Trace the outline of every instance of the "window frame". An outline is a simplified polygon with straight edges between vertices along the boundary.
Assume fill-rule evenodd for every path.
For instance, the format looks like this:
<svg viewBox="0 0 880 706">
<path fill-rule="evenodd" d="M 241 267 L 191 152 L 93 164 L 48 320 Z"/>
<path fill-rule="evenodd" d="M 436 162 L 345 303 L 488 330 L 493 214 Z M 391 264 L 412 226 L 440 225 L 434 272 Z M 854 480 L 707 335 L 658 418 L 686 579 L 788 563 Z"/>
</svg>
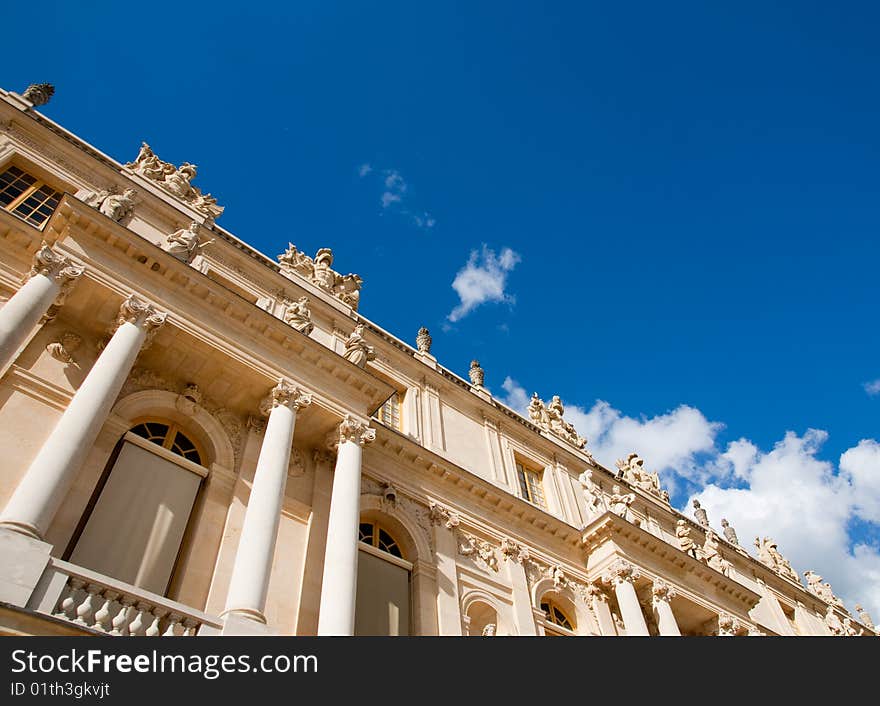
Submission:
<svg viewBox="0 0 880 706">
<path fill-rule="evenodd" d="M 548 510 L 547 493 L 544 483 L 544 469 L 539 467 L 535 464 L 530 463 L 515 453 L 514 459 L 519 497 L 533 505 L 546 511 Z M 535 488 L 539 491 L 540 499 L 536 499 Z"/>
<path fill-rule="evenodd" d="M 403 404 L 403 393 L 397 389 L 379 408 L 376 416 L 380 422 L 389 428 L 402 432 L 403 426 L 403 416 L 402 412 Z M 385 410 L 389 403 L 393 403 L 394 411 L 392 416 L 396 416 L 396 424 L 386 420 L 386 414 Z"/>
<path fill-rule="evenodd" d="M 44 170 L 35 169 L 25 164 L 12 160 L 0 167 L 0 177 L 14 169 L 21 173 L 8 183 L 7 187 L 23 176 L 33 180 L 21 193 L 6 204 L 0 204 L 0 209 L 18 218 L 39 230 L 43 230 L 51 218 L 64 195 L 65 189 L 56 185 L 52 178 L 47 179 L 41 172 Z M 49 189 L 52 193 L 26 215 L 15 210 L 35 194 L 43 188 Z M 53 198 L 57 200 L 49 213 L 42 222 L 36 223 L 32 218 L 35 213 Z M 0 185 L 0 191 L 4 191 L 4 187 Z"/>
<path fill-rule="evenodd" d="M 543 621 L 545 632 L 549 631 L 554 634 L 563 636 L 576 635 L 576 623 L 573 623 L 569 616 L 569 612 L 562 607 L 559 602 L 550 597 L 546 596 L 539 601 L 539 608 L 544 615 Z M 553 611 L 557 611 L 569 625 L 558 622 L 558 618 Z M 544 611 L 544 605 L 547 605 L 549 610 Z"/>
</svg>

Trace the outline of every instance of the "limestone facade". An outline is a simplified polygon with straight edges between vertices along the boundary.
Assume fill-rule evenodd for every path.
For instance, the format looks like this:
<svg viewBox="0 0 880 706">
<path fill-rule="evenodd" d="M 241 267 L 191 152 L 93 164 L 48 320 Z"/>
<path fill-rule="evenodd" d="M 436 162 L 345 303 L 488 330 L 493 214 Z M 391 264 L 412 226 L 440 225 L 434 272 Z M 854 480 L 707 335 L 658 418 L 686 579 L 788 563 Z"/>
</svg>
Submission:
<svg viewBox="0 0 880 706">
<path fill-rule="evenodd" d="M 760 558 L 748 554 L 726 522 L 716 533 L 704 515 L 697 523 L 672 508 L 657 476 L 635 452 L 610 470 L 594 460 L 555 396 L 546 404 L 535 394 L 527 419 L 490 395 L 476 360 L 465 379 L 437 362 L 427 329 L 412 332 L 412 346 L 358 313 L 360 296 L 369 297 L 369 281 L 329 269 L 335 255 L 325 247 L 312 259 L 291 245 L 276 259 L 265 256 L 214 222 L 223 213 L 213 197 L 190 185 L 196 167 L 162 162 L 147 145 L 132 145 L 133 162 L 118 163 L 35 110 L 36 102 L 0 89 L 0 174 L 24 175 L 55 193 L 43 220 L 6 199 L 0 209 L 0 439 L 0 633 L 148 635 L 242 634 L 587 635 L 872 635 L 876 632 L 864 610 L 853 617 L 814 571 L 804 585 L 770 538 L 759 540 Z"/>
</svg>

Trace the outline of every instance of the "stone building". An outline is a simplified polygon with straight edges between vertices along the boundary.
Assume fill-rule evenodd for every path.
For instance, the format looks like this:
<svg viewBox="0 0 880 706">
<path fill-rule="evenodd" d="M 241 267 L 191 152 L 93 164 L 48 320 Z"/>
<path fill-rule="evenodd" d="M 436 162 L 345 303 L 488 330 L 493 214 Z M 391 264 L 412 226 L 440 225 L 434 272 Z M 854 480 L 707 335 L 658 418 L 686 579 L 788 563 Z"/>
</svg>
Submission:
<svg viewBox="0 0 880 706">
<path fill-rule="evenodd" d="M 272 260 L 215 223 L 223 206 L 195 185 L 197 166 L 165 163 L 144 143 L 130 163 L 120 164 L 36 111 L 53 93 L 43 85 L 20 94 L 0 90 L 0 385 L 0 634 L 193 635 L 197 634 L 642 635 L 874 634 L 867 613 L 851 616 L 815 572 L 804 585 L 769 537 L 758 541 L 758 560 L 741 547 L 728 521 L 716 534 L 704 514 L 697 523 L 673 509 L 657 475 L 634 453 L 610 470 L 593 461 L 586 442 L 565 419 L 561 399 L 532 397 L 526 418 L 490 396 L 477 360 L 464 379 L 438 363 L 425 328 L 409 344 L 358 313 L 362 278 L 333 270 L 333 251 L 324 247 L 312 257 L 291 244 Z"/>
</svg>

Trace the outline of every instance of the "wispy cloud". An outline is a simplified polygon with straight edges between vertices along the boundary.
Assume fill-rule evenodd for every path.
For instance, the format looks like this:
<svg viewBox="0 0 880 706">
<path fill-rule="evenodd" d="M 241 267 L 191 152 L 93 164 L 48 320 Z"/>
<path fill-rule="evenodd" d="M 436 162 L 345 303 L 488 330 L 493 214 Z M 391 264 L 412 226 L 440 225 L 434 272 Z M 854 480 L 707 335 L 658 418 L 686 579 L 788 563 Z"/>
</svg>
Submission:
<svg viewBox="0 0 880 706">
<path fill-rule="evenodd" d="M 864 383 L 863 386 L 866 392 L 869 396 L 873 396 L 880 395 L 880 379 L 876 379 L 876 380 Z"/>
<path fill-rule="evenodd" d="M 514 297 L 506 292 L 507 276 L 521 260 L 520 255 L 506 246 L 498 256 L 484 244 L 480 250 L 473 250 L 466 264 L 457 274 L 451 286 L 459 296 L 460 302 L 446 318 L 453 323 L 460 320 L 477 307 L 488 302 L 514 302 Z"/>
<path fill-rule="evenodd" d="M 378 169 L 368 163 L 363 163 L 358 169 L 358 174 L 361 179 L 373 175 L 381 188 L 380 203 L 383 211 L 393 212 L 405 218 L 419 229 L 429 232 L 436 224 L 436 220 L 428 211 L 414 210 L 404 203 L 410 200 L 408 183 L 397 169 Z"/>
</svg>

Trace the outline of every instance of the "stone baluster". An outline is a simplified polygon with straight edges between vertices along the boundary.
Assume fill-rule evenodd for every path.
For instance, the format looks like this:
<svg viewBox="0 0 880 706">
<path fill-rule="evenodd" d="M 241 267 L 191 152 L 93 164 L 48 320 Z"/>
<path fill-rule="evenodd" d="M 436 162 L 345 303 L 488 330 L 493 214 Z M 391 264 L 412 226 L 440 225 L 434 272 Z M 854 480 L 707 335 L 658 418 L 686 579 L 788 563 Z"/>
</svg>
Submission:
<svg viewBox="0 0 880 706">
<path fill-rule="evenodd" d="M 94 622 L 95 606 L 96 598 L 100 595 L 101 587 L 90 584 L 85 587 L 85 596 L 83 601 L 78 605 L 74 622 L 87 627 L 92 627 Z"/>
<path fill-rule="evenodd" d="M 138 601 L 135 606 L 136 616 L 129 626 L 129 636 L 137 636 L 141 635 L 150 616 L 149 609 L 149 605 L 141 601 Z"/>
<path fill-rule="evenodd" d="M 102 593 L 104 601 L 101 607 L 94 616 L 95 623 L 95 627 L 105 632 L 109 632 L 112 626 L 111 613 L 112 607 L 115 600 L 120 594 L 116 591 L 109 589 L 105 589 Z"/>
<path fill-rule="evenodd" d="M 85 582 L 79 579 L 74 578 L 70 578 L 65 586 L 63 594 L 64 598 L 60 602 L 58 611 L 55 615 L 66 619 L 72 621 L 76 618 L 76 608 L 78 604 L 76 594 L 85 587 Z"/>
<path fill-rule="evenodd" d="M 192 618 L 186 618 L 183 622 L 184 629 L 183 636 L 194 636 L 197 634 L 197 630 L 200 624 L 198 621 Z"/>
<path fill-rule="evenodd" d="M 168 618 L 166 630 L 162 634 L 163 637 L 175 637 L 182 631 L 182 627 L 181 623 L 182 617 L 180 614 L 172 612 Z"/>
<path fill-rule="evenodd" d="M 160 623 L 162 619 L 168 611 L 161 608 L 157 607 L 152 610 L 152 615 L 153 619 L 150 625 L 145 632 L 146 636 L 153 637 L 160 635 L 161 632 L 160 627 Z"/>
<path fill-rule="evenodd" d="M 123 596 L 120 600 L 120 609 L 114 617 L 112 621 L 112 627 L 110 634 L 116 636 L 123 636 L 128 634 L 128 624 L 131 619 L 131 608 L 135 601 L 135 597 Z"/>
</svg>

